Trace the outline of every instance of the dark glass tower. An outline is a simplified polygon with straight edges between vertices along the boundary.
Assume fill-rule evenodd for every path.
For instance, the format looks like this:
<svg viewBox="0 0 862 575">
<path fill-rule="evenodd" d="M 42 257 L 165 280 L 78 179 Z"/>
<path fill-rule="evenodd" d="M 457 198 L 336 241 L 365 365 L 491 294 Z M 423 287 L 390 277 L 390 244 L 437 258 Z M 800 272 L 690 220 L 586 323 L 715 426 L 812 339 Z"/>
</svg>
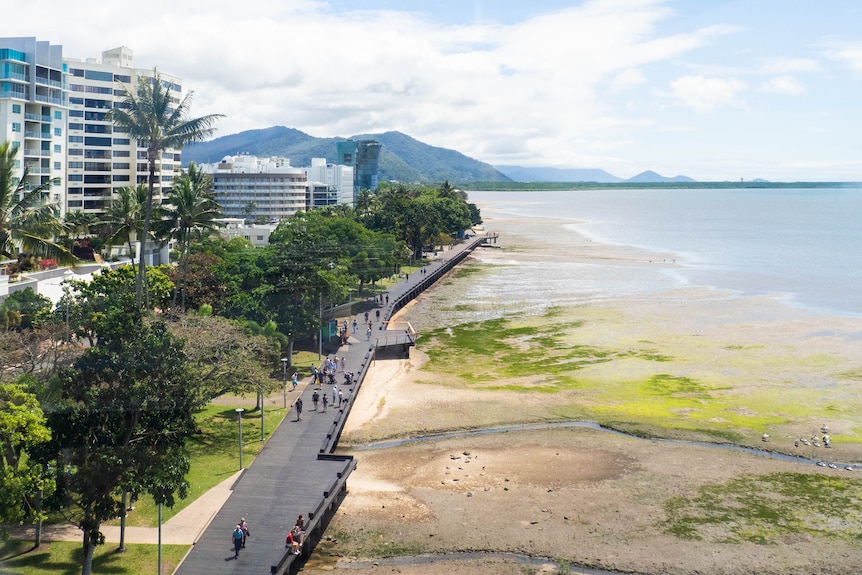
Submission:
<svg viewBox="0 0 862 575">
<path fill-rule="evenodd" d="M 378 167 L 381 144 L 375 140 L 349 140 L 337 143 L 338 164 L 354 167 L 354 200 L 356 199 L 356 195 L 360 190 L 365 189 L 373 191 L 377 189 L 378 183 Z"/>
</svg>

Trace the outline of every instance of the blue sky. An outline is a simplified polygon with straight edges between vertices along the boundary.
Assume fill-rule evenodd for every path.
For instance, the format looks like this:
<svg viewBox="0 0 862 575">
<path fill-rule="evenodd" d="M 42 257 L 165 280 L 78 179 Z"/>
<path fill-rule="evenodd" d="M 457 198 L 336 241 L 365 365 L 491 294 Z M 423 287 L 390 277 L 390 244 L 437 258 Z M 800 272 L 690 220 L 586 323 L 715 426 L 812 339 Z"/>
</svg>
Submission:
<svg viewBox="0 0 862 575">
<path fill-rule="evenodd" d="M 134 49 L 136 67 L 155 67 L 183 78 L 185 87 L 195 92 L 193 114 L 224 113 L 217 136 L 275 125 L 294 127 L 315 136 L 340 136 L 397 130 L 432 145 L 451 148 L 491 164 L 604 169 L 623 178 L 651 169 L 668 176 L 683 174 L 701 180 L 773 179 L 862 181 L 862 4 L 854 0 L 746 0 L 592 0 L 587 2 L 552 0 L 263 0 L 191 2 L 147 1 L 144 14 L 140 2 L 31 0 L 16 7 L 16 17 L 0 19 L 0 36 L 33 36 L 63 45 L 65 55 L 76 58 L 99 57 L 102 50 L 124 45 Z"/>
</svg>

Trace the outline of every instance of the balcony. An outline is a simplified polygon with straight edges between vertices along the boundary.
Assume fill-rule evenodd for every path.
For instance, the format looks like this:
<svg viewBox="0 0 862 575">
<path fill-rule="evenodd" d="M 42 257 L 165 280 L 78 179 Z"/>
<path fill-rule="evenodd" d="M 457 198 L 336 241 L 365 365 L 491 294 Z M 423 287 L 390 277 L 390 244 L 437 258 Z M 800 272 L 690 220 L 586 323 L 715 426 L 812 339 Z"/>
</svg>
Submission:
<svg viewBox="0 0 862 575">
<path fill-rule="evenodd" d="M 25 113 L 25 120 L 32 121 L 42 122 L 46 122 L 51 123 L 51 117 L 33 113 Z"/>
<path fill-rule="evenodd" d="M 63 103 L 60 98 L 54 98 L 47 96 L 37 94 L 33 99 L 38 102 L 47 103 L 55 105 L 62 105 Z"/>
</svg>

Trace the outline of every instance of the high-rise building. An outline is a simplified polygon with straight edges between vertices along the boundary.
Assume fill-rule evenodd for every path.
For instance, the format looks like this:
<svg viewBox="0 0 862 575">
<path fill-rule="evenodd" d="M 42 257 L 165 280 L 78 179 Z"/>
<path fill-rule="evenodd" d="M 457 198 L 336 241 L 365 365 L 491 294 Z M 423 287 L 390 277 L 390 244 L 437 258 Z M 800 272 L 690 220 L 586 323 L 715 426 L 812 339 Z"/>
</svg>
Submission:
<svg viewBox="0 0 862 575">
<path fill-rule="evenodd" d="M 375 140 L 348 140 L 337 143 L 337 163 L 354 167 L 354 203 L 356 194 L 361 190 L 365 189 L 373 191 L 378 188 L 378 173 L 379 157 L 382 145 Z"/>
<path fill-rule="evenodd" d="M 0 142 L 10 142 L 12 146 L 19 149 L 16 169 L 18 178 L 23 177 L 25 167 L 29 170 L 25 187 L 29 189 L 50 183 L 49 198 L 60 206 L 60 213 L 65 212 L 64 200 L 66 136 L 67 90 L 61 45 L 53 45 L 46 41 L 39 41 L 32 37 L 0 38 Z"/>
<path fill-rule="evenodd" d="M 84 60 L 65 59 L 68 72 L 69 95 L 67 163 L 67 210 L 82 210 L 89 213 L 101 213 L 106 209 L 118 188 L 147 183 L 148 169 L 146 148 L 113 125 L 108 113 L 114 108 L 121 107 L 127 94 L 135 95 L 140 81 L 152 82 L 154 75 L 153 69 L 139 69 L 133 67 L 133 51 L 125 46 L 103 51 L 101 61 L 92 58 Z M 170 187 L 172 179 L 180 170 L 180 149 L 167 149 L 162 151 L 154 189 L 154 202 L 159 203 L 162 198 L 162 190 Z M 180 103 L 182 87 L 180 78 L 158 71 L 161 81 L 176 103 Z"/>
</svg>

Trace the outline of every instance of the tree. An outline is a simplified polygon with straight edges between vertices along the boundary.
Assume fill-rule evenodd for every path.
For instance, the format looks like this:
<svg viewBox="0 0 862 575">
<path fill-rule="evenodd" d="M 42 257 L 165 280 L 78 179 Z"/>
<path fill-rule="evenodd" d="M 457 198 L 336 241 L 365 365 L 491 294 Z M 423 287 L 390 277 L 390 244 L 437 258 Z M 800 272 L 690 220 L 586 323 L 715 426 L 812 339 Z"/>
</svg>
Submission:
<svg viewBox="0 0 862 575">
<path fill-rule="evenodd" d="M 40 495 L 53 490 L 53 482 L 46 478 L 43 467 L 35 463 L 30 456 L 30 450 L 40 444 L 47 442 L 50 438 L 50 432 L 45 423 L 45 418 L 37 398 L 26 390 L 23 385 L 11 383 L 0 383 L 0 475 L 0 523 L 19 523 L 29 520 L 38 520 L 42 518 Z M 5 532 L 0 528 L 0 536 L 6 536 Z"/>
<path fill-rule="evenodd" d="M 182 172 L 174 181 L 174 185 L 160 211 L 162 216 L 160 223 L 166 236 L 174 237 L 179 247 L 179 272 L 174 294 L 173 308 L 176 308 L 177 293 L 182 292 L 181 311 L 185 311 L 186 297 L 186 278 L 188 271 L 189 249 L 193 233 L 197 231 L 213 231 L 222 225 L 215 220 L 221 215 L 221 208 L 211 195 L 212 181 L 210 177 L 199 170 L 195 164 L 191 163 L 186 171 Z"/>
<path fill-rule="evenodd" d="M 76 238 L 89 235 L 90 231 L 90 227 L 96 220 L 96 215 L 94 214 L 85 212 L 81 210 L 77 210 L 68 212 L 65 217 L 65 223 L 69 232 L 74 233 Z"/>
<path fill-rule="evenodd" d="M 195 430 L 192 411 L 196 398 L 192 375 L 187 366 L 182 341 L 172 336 L 164 322 L 147 319 L 137 306 L 135 299 L 129 296 L 114 313 L 107 313 L 101 323 L 96 345 L 89 348 L 61 378 L 60 398 L 48 416 L 48 425 L 53 435 L 43 457 L 56 459 L 58 467 L 58 492 L 69 520 L 83 531 L 83 575 L 91 574 L 94 548 L 105 541 L 99 529 L 104 521 L 118 517 L 121 513 L 120 496 L 123 491 L 149 493 L 157 504 L 173 505 L 176 497 L 185 498 L 188 486 L 185 476 L 190 466 L 184 442 Z"/>
<path fill-rule="evenodd" d="M 120 107 L 111 110 L 111 118 L 115 125 L 123 129 L 130 137 L 144 142 L 147 149 L 148 173 L 148 188 L 140 243 L 141 247 L 136 285 L 136 297 L 139 308 L 144 305 L 144 290 L 146 259 L 146 243 L 150 232 L 156 174 L 156 165 L 161 159 L 162 152 L 167 149 L 182 149 L 186 144 L 202 140 L 213 133 L 212 124 L 223 115 L 212 114 L 196 118 L 188 118 L 193 92 L 188 93 L 178 104 L 155 69 L 152 80 L 141 79 L 138 83 L 137 93 L 133 94 L 128 91 Z"/>
<path fill-rule="evenodd" d="M 274 342 L 261 335 L 249 336 L 245 328 L 237 322 L 219 317 L 207 317 L 185 314 L 167 326 L 178 339 L 183 340 L 189 367 L 194 376 L 196 405 L 204 405 L 214 398 L 227 393 L 242 394 L 259 391 L 261 385 L 267 386 L 270 391 L 281 384 L 270 380 L 271 367 L 277 362 L 278 350 Z"/>
<path fill-rule="evenodd" d="M 52 308 L 52 303 L 50 299 L 38 293 L 31 287 L 27 287 L 26 289 L 10 293 L 0 305 L 0 310 L 4 310 L 17 312 L 21 317 L 19 329 L 31 329 L 40 318 L 48 315 Z"/>
<path fill-rule="evenodd" d="M 135 263 L 135 255 L 133 247 L 133 240 L 141 236 L 143 228 L 143 212 L 148 192 L 147 187 L 141 184 L 136 187 L 122 187 L 117 192 L 117 196 L 111 200 L 110 204 L 96 224 L 107 233 L 106 243 L 110 245 L 126 244 L 132 265 Z"/>
<path fill-rule="evenodd" d="M 60 210 L 58 204 L 47 200 L 47 184 L 30 190 L 25 189 L 29 170 L 26 166 L 20 180 L 15 177 L 18 147 L 12 147 L 11 142 L 2 142 L 0 146 L 0 258 L 16 258 L 22 251 L 39 257 L 56 259 L 59 263 L 70 264 L 78 261 L 68 249 L 56 243 L 55 239 L 66 232 L 66 227 L 59 217 Z"/>
</svg>

